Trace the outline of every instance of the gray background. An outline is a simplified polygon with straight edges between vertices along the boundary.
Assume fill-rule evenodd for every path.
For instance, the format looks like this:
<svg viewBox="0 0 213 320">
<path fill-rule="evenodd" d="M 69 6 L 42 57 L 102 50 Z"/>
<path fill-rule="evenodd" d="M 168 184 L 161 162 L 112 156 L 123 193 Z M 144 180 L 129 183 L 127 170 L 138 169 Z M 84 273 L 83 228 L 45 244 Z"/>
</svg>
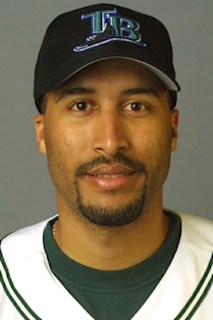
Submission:
<svg viewBox="0 0 213 320">
<path fill-rule="evenodd" d="M 32 96 L 33 78 L 33 71 L 38 50 L 44 33 L 49 22 L 56 16 L 64 11 L 99 2 L 95 1 L 41 0 L 0 0 L 0 70 L 1 74 L 0 97 L 1 104 L 0 115 L 0 144 L 1 148 L 0 165 L 0 237 L 15 229 L 28 225 L 50 216 L 56 212 L 55 197 L 55 192 L 48 175 L 45 157 L 38 153 L 34 137 L 33 117 L 36 113 Z M 213 0 L 156 0 L 126 1 L 122 0 L 117 3 L 155 16 L 162 20 L 169 30 L 174 48 L 174 56 L 178 79 L 182 89 L 179 95 L 178 106 L 181 116 L 178 151 L 172 156 L 172 164 L 169 178 L 165 187 L 165 206 L 199 215 L 213 219 L 212 207 L 213 155 L 212 129 L 213 111 L 212 93 L 213 89 L 212 69 L 213 49 L 212 41 L 213 27 Z"/>
</svg>

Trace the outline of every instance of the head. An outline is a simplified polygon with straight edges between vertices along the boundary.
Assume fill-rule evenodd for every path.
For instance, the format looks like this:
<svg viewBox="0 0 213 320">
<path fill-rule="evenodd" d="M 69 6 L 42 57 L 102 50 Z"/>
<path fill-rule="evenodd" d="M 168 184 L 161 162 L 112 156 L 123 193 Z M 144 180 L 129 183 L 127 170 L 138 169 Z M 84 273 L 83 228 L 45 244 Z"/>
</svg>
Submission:
<svg viewBox="0 0 213 320">
<path fill-rule="evenodd" d="M 41 114 L 35 118 L 37 139 L 40 151 L 47 155 L 50 174 L 56 187 L 59 206 L 69 209 L 74 214 L 98 225 L 111 226 L 119 226 L 128 224 L 138 219 L 144 212 L 160 205 L 162 200 L 162 189 L 168 173 L 171 154 L 176 148 L 177 138 L 178 112 L 173 110 L 176 100 L 176 92 L 179 87 L 175 79 L 170 42 L 164 27 L 156 19 L 113 5 L 95 5 L 61 16 L 53 22 L 47 33 L 41 49 L 36 69 L 35 84 L 35 102 Z M 47 43 L 67 40 L 67 46 L 59 44 L 60 49 L 72 44 L 72 60 L 68 60 L 68 55 L 60 53 L 56 42 L 52 47 L 49 66 L 54 66 L 54 70 L 50 70 L 47 77 L 44 64 L 47 59 Z M 79 30 L 80 38 L 70 40 L 69 23 L 74 25 L 79 18 L 78 24 L 84 29 Z M 160 40 L 152 41 L 154 31 L 159 30 L 155 37 L 159 37 L 161 29 L 163 49 L 157 53 L 153 50 L 160 44 Z M 92 24 L 92 29 L 88 28 L 88 22 Z M 74 16 L 76 21 L 68 18 Z M 40 73 L 45 73 L 44 79 Z M 164 47 L 167 42 L 167 51 Z M 103 25 L 98 24 L 99 19 Z"/>
</svg>

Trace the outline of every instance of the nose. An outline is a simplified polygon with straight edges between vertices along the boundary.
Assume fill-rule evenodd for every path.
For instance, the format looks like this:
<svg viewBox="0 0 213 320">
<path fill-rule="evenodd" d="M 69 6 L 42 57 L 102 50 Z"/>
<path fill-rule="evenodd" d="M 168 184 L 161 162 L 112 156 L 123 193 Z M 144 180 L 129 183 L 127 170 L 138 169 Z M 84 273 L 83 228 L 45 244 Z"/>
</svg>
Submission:
<svg viewBox="0 0 213 320">
<path fill-rule="evenodd" d="M 128 125 L 119 113 L 120 112 L 105 112 L 99 116 L 96 120 L 96 128 L 95 132 L 96 132 L 94 139 L 93 148 L 96 153 L 101 153 L 107 156 L 112 156 L 118 152 L 124 152 L 129 149 L 130 144 L 128 136 Z"/>
</svg>

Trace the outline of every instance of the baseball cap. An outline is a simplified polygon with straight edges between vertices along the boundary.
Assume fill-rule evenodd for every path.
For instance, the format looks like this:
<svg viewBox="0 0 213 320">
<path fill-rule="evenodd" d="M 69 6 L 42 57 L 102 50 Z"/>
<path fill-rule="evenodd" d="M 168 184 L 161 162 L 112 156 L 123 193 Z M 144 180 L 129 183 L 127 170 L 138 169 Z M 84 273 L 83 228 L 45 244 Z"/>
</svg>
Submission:
<svg viewBox="0 0 213 320">
<path fill-rule="evenodd" d="M 172 48 L 168 32 L 162 23 L 154 17 L 123 7 L 117 5 L 104 3 L 92 5 L 64 13 L 55 18 L 48 28 L 45 35 L 39 52 L 35 70 L 34 85 L 34 97 L 37 108 L 41 113 L 41 102 L 43 97 L 47 92 L 56 88 L 68 79 L 73 75 L 87 66 L 98 61 L 111 58 L 121 58 L 133 60 L 142 64 L 155 74 L 163 83 L 170 93 L 172 102 L 171 108 L 175 107 L 177 96 L 180 87 L 176 79 L 173 63 L 173 55 Z"/>
</svg>

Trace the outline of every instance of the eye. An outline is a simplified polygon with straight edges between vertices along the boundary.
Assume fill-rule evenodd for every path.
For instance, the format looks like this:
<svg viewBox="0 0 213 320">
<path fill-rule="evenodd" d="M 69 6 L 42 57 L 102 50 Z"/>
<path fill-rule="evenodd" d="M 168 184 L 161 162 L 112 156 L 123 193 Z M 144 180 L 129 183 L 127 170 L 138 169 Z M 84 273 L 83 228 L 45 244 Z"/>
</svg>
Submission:
<svg viewBox="0 0 213 320">
<path fill-rule="evenodd" d="M 141 103 L 137 102 L 133 102 L 132 104 L 131 102 L 131 110 L 136 111 L 141 111 L 145 109 L 146 109 L 145 105 Z"/>
<path fill-rule="evenodd" d="M 128 104 L 123 108 L 128 111 L 138 112 L 146 110 L 147 108 L 146 104 L 141 102 L 133 102 Z"/>
<path fill-rule="evenodd" d="M 88 102 L 84 101 L 80 101 L 78 102 L 77 102 L 70 107 L 70 109 L 74 110 L 75 111 L 87 111 L 91 110 L 92 107 Z"/>
</svg>

